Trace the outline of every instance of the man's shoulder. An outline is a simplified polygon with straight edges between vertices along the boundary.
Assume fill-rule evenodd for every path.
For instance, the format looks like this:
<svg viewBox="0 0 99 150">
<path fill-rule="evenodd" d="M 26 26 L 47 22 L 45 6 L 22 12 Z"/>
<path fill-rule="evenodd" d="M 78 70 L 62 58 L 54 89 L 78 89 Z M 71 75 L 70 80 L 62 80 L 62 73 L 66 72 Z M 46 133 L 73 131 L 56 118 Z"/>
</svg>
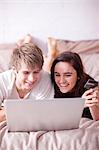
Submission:
<svg viewBox="0 0 99 150">
<path fill-rule="evenodd" d="M 41 77 L 40 81 L 50 81 L 51 79 L 50 78 L 50 74 L 47 72 L 43 70 L 41 72 Z"/>
<path fill-rule="evenodd" d="M 48 97 L 50 97 L 48 98 L 53 97 L 54 90 L 51 82 L 50 75 L 49 73 L 42 70 L 41 73 L 41 77 L 38 83 L 35 87 L 35 89 L 34 87 L 31 93 L 31 97 L 33 97 L 33 96 L 37 98 L 35 99 L 43 99 Z"/>
<path fill-rule="evenodd" d="M 0 73 L 0 79 L 9 81 L 15 78 L 15 74 L 14 70 L 10 69 L 11 70 L 8 70 L 4 72 Z"/>
<path fill-rule="evenodd" d="M 50 78 L 50 74 L 47 72 L 43 70 L 41 72 L 41 76 L 44 77 L 46 77 Z"/>
</svg>

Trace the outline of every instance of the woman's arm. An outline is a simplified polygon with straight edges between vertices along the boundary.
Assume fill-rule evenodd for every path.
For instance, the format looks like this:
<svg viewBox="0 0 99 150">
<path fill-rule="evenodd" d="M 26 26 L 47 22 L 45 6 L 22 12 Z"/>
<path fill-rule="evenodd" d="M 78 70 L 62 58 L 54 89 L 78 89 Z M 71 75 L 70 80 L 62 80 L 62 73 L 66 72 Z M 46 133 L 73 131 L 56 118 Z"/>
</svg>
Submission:
<svg viewBox="0 0 99 150">
<path fill-rule="evenodd" d="M 89 108 L 91 113 L 94 120 L 99 120 L 99 106 L 95 105 L 97 106 L 93 106 Z M 98 102 L 98 104 L 99 104 L 99 103 Z"/>
</svg>

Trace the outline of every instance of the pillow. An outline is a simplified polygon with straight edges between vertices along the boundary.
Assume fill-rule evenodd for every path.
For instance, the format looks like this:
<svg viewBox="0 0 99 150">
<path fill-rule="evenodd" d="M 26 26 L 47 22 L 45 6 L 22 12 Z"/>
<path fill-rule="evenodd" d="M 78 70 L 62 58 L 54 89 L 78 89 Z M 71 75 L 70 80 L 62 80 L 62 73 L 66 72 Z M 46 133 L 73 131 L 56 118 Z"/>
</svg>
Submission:
<svg viewBox="0 0 99 150">
<path fill-rule="evenodd" d="M 85 70 L 86 74 L 87 73 L 97 81 L 99 81 L 99 53 L 95 53 L 93 54 L 80 54 L 82 60 Z"/>
<path fill-rule="evenodd" d="M 53 61 L 58 54 L 65 51 L 69 51 L 79 53 L 79 54 L 81 57 L 84 64 L 85 69 L 86 73 L 90 74 L 93 77 L 98 80 L 99 80 L 99 66 L 98 68 L 99 64 L 99 40 L 87 40 L 77 41 L 73 41 L 57 39 L 49 37 L 48 40 L 48 50 L 47 57 L 45 59 L 44 69 L 48 71 L 49 72 L 50 72 L 50 68 Z M 97 67 L 96 65 L 97 63 Z"/>
<path fill-rule="evenodd" d="M 64 40 L 52 38 L 49 37 L 48 40 L 48 54 L 54 54 L 54 56 L 61 52 L 66 51 L 70 51 L 80 53 L 95 53 L 99 52 L 99 40 L 90 40 L 74 41 Z"/>
<path fill-rule="evenodd" d="M 10 44 L 0 44 L 0 72 L 2 72 L 8 69 L 10 60 L 10 55 L 11 57 L 12 49 L 17 45 L 14 43 Z"/>
</svg>

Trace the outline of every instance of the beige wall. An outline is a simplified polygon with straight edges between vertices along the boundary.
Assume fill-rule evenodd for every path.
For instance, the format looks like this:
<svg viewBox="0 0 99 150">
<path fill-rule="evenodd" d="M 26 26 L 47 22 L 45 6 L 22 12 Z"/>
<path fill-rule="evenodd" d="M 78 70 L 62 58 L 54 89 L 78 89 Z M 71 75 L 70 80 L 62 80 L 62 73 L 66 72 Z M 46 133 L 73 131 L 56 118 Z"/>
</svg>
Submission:
<svg viewBox="0 0 99 150">
<path fill-rule="evenodd" d="M 24 36 L 25 34 L 30 33 L 36 37 L 41 39 L 45 41 L 46 42 L 47 37 L 50 36 L 61 38 L 76 40 L 85 39 L 94 39 L 99 38 L 99 1 L 97 0 L 1 0 L 0 3 L 0 43 L 5 42 L 12 42 Z"/>
</svg>

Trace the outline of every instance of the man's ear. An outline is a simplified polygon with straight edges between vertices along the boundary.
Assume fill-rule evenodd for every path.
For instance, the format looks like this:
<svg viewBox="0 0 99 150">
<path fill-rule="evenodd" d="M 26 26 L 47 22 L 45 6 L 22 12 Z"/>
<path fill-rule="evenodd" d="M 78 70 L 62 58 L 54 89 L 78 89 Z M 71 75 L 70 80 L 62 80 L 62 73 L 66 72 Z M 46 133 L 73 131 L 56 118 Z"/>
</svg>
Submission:
<svg viewBox="0 0 99 150">
<path fill-rule="evenodd" d="M 13 65 L 11 68 L 12 70 L 16 70 L 16 69 Z"/>
<path fill-rule="evenodd" d="M 16 74 L 18 72 L 16 68 L 13 66 L 11 68 Z"/>
</svg>

